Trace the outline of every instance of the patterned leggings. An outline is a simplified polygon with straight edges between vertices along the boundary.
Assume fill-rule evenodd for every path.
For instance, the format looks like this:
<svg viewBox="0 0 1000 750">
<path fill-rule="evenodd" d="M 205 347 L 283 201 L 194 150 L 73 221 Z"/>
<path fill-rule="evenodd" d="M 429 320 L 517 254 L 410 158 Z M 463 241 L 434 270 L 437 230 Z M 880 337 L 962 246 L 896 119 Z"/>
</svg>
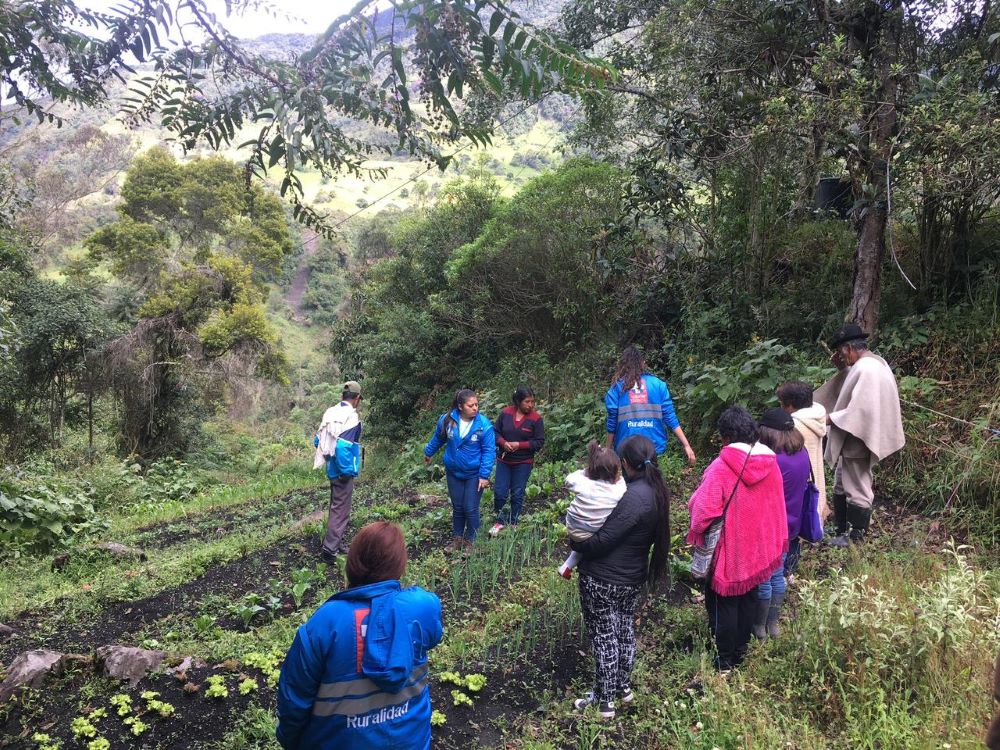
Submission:
<svg viewBox="0 0 1000 750">
<path fill-rule="evenodd" d="M 610 702 L 630 689 L 630 679 L 636 653 L 635 614 L 640 597 L 641 587 L 610 584 L 598 580 L 582 573 L 579 580 L 582 610 L 587 630 L 592 640 L 596 666 L 594 695 L 597 701 Z"/>
</svg>

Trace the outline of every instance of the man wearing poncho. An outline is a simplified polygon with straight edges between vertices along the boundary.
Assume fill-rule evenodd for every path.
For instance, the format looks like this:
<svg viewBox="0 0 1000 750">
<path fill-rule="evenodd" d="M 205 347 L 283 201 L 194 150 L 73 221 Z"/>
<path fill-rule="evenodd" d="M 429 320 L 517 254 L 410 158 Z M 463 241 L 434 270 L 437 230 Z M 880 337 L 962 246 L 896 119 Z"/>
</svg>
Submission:
<svg viewBox="0 0 1000 750">
<path fill-rule="evenodd" d="M 877 463 L 902 448 L 905 442 L 896 379 L 885 360 L 868 350 L 866 333 L 857 325 L 847 324 L 837 331 L 830 342 L 833 361 L 840 372 L 815 392 L 814 400 L 826 407 L 830 429 L 824 457 L 835 472 L 833 503 L 837 537 L 830 543 L 842 547 L 862 540 L 869 526 L 874 498 L 872 472 Z"/>
</svg>

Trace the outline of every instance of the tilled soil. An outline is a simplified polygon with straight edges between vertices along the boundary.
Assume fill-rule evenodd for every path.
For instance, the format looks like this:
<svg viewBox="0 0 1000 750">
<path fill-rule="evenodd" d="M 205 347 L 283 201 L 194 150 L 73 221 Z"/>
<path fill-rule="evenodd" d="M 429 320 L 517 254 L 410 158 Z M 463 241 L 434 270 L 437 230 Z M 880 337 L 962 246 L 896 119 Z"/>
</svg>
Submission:
<svg viewBox="0 0 1000 750">
<path fill-rule="evenodd" d="M 314 552 L 317 542 L 315 537 L 301 535 L 281 540 L 269 546 L 223 564 L 211 567 L 201 576 L 184 584 L 167 589 L 144 599 L 109 602 L 97 611 L 82 614 L 70 622 L 65 613 L 57 608 L 27 612 L 10 624 L 17 633 L 0 644 L 0 662 L 7 663 L 18 653 L 33 648 L 47 648 L 65 652 L 86 653 L 99 646 L 110 644 L 136 645 L 136 634 L 166 618 L 173 622 L 181 622 L 198 615 L 202 599 L 209 594 L 220 595 L 234 602 L 250 592 L 264 593 L 269 578 L 284 577 L 291 569 L 314 564 L 318 561 Z M 227 612 L 217 612 L 219 627 L 241 628 L 243 623 Z M 292 598 L 287 593 L 283 598 L 283 609 L 288 609 Z"/>
</svg>

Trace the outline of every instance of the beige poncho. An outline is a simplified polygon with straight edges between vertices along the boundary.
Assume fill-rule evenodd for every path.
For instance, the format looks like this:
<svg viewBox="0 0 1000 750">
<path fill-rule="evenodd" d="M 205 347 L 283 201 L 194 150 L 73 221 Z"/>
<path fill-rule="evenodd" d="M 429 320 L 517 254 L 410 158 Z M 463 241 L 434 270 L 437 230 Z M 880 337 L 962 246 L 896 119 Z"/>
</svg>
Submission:
<svg viewBox="0 0 1000 750">
<path fill-rule="evenodd" d="M 846 436 L 850 434 L 861 440 L 879 461 L 901 449 L 905 443 L 897 385 L 891 369 L 882 358 L 866 351 L 854 365 L 841 371 L 814 393 L 814 400 L 826 408 L 832 424 L 825 453 L 827 462 L 832 466 L 840 459 Z"/>
</svg>

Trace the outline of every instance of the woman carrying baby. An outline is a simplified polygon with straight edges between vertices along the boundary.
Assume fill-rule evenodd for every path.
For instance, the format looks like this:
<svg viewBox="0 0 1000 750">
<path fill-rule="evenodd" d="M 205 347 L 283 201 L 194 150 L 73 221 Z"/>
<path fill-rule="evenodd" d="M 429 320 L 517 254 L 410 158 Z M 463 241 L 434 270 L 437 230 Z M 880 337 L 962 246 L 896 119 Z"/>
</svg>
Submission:
<svg viewBox="0 0 1000 750">
<path fill-rule="evenodd" d="M 577 711 L 593 704 L 603 718 L 609 719 L 615 716 L 615 699 L 627 704 L 632 701 L 631 676 L 636 651 L 635 615 L 643 585 L 648 581 L 654 582 L 666 574 L 670 543 L 669 522 L 669 492 L 657 465 L 654 443 L 644 436 L 631 436 L 620 445 L 619 453 L 627 489 L 601 525 L 586 540 L 571 539 L 571 549 L 580 554 L 579 581 L 584 622 L 593 644 L 595 659 L 595 686 L 593 692 L 573 702 Z M 651 546 L 653 550 L 651 565 L 649 555 Z"/>
</svg>

